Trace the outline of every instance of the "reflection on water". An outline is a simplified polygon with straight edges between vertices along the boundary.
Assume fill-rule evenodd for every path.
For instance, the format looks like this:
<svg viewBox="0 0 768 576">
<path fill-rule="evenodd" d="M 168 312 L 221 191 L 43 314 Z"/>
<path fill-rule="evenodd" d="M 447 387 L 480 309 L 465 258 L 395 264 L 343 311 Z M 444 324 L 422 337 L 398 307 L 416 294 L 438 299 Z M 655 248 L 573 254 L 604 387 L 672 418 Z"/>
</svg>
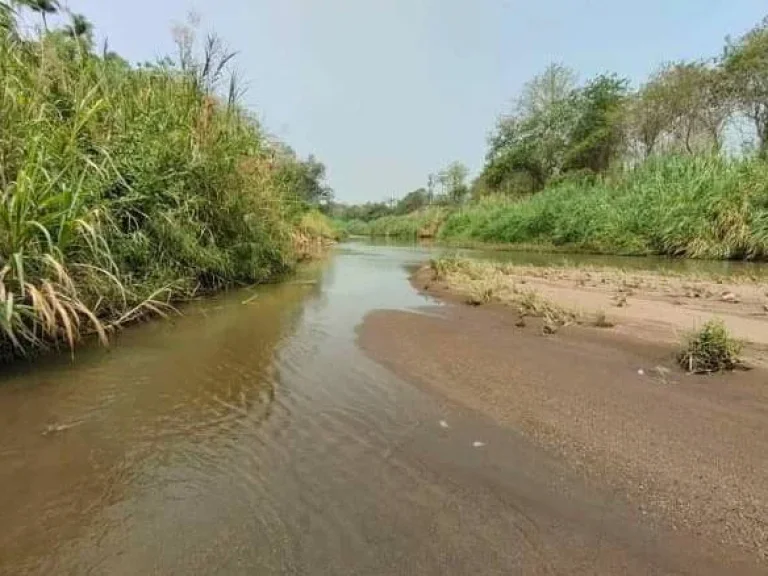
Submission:
<svg viewBox="0 0 768 576">
<path fill-rule="evenodd" d="M 407 284 L 403 264 L 424 258 L 424 252 L 343 247 L 333 260 L 302 270 L 301 275 L 289 283 L 236 292 L 186 307 L 183 317 L 126 330 L 110 350 L 79 350 L 75 362 L 64 356 L 9 371 L 0 381 L 0 569 L 10 573 L 100 570 L 119 571 L 115 558 L 132 559 L 131 573 L 144 564 L 147 569 L 209 565 L 206 559 L 194 557 L 220 540 L 241 543 L 242 533 L 286 538 L 277 502 L 292 498 L 291 477 L 302 471 L 312 478 L 314 457 L 332 451 L 348 459 L 367 445 L 360 437 L 346 446 L 344 440 L 366 416 L 366 405 L 387 408 L 375 383 L 383 371 L 359 355 L 354 346 L 354 328 L 368 310 L 380 307 L 409 307 L 425 303 Z M 313 457 L 301 460 L 310 443 Z M 279 477 L 279 469 L 290 468 L 290 475 Z"/>
<path fill-rule="evenodd" d="M 615 267 L 627 270 L 652 270 L 676 273 L 716 275 L 747 275 L 764 276 L 768 275 L 768 265 L 763 262 L 679 259 L 657 256 L 623 256 L 571 253 L 559 253 L 513 250 L 471 249 L 451 248 L 429 241 L 411 241 L 389 238 L 376 238 L 368 240 L 354 239 L 350 242 L 368 246 L 395 247 L 420 251 L 429 250 L 434 254 L 466 256 L 471 258 L 484 259 L 521 265 L 544 266 L 552 266 L 569 265 L 574 266 Z"/>
</svg>

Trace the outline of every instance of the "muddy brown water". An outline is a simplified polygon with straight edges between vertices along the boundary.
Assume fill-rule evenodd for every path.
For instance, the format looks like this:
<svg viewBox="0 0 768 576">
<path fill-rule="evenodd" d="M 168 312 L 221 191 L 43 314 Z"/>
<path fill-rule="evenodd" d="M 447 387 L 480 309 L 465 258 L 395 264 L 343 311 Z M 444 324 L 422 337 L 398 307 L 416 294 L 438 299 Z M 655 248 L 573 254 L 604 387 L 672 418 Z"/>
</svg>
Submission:
<svg viewBox="0 0 768 576">
<path fill-rule="evenodd" d="M 284 284 L 235 292 L 186 307 L 182 317 L 127 329 L 110 350 L 80 349 L 76 358 L 58 357 L 0 372 L 0 574 L 613 574 L 717 573 L 723 567 L 683 537 L 660 533 L 617 497 L 593 491 L 556 460 L 515 433 L 397 377 L 359 351 L 355 330 L 367 313 L 379 309 L 434 311 L 434 304 L 410 288 L 407 267 L 427 259 L 436 249 L 353 244 L 340 246 L 329 261 L 303 269 L 298 277 Z"/>
</svg>

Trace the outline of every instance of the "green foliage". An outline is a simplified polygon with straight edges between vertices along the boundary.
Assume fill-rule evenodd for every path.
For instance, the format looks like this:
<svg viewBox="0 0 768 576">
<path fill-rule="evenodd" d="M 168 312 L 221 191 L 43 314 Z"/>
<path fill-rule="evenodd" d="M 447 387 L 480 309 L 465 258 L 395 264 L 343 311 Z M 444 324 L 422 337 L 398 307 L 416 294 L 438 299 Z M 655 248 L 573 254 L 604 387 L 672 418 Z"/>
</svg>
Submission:
<svg viewBox="0 0 768 576">
<path fill-rule="evenodd" d="M 607 172 L 611 162 L 620 154 L 623 138 L 621 129 L 624 104 L 628 89 L 628 81 L 613 75 L 601 75 L 588 83 L 586 87 L 574 96 L 577 100 L 575 106 L 579 111 L 578 117 L 569 135 L 569 141 L 564 168 L 569 171 L 587 170 L 597 174 Z"/>
<path fill-rule="evenodd" d="M 758 137 L 758 147 L 760 155 L 764 158 L 768 158 L 768 16 L 759 25 L 735 42 L 729 42 L 726 48 L 723 65 L 732 83 L 733 93 L 743 112 L 753 123 Z"/>
<path fill-rule="evenodd" d="M 686 336 L 682 349 L 678 355 L 678 361 L 681 367 L 692 373 L 708 373 L 734 369 L 741 364 L 739 357 L 744 345 L 730 335 L 724 323 L 720 320 L 710 320 L 700 330 Z"/>
<path fill-rule="evenodd" d="M 356 221 L 350 221 L 346 228 L 348 234 L 386 237 L 417 238 L 432 238 L 436 236 L 441 225 L 449 212 L 448 208 L 433 206 L 404 215 L 397 215 L 385 216 L 368 222 Z"/>
<path fill-rule="evenodd" d="M 409 193 L 398 202 L 396 208 L 396 212 L 401 215 L 409 213 L 420 209 L 428 205 L 430 200 L 427 190 L 424 188 L 420 188 Z"/>
<path fill-rule="evenodd" d="M 686 156 L 654 159 L 631 171 L 591 182 L 587 180 L 567 181 L 518 202 L 493 198 L 454 212 L 448 217 L 440 231 L 440 238 L 450 240 L 474 240 L 495 243 L 538 243 L 606 253 L 659 254 L 697 258 L 736 259 L 760 259 L 768 256 L 768 165 L 758 160 L 733 161 L 717 157 L 694 157 Z"/>
<path fill-rule="evenodd" d="M 236 284 L 266 281 L 290 268 L 295 260 L 291 236 L 305 209 L 304 189 L 282 175 L 296 169 L 297 159 L 278 156 L 258 124 L 230 98 L 218 98 L 216 88 L 230 57 L 209 49 L 200 63 L 188 61 L 184 70 L 168 62 L 136 69 L 115 55 L 98 56 L 90 52 L 88 44 L 57 31 L 35 40 L 21 39 L 11 24 L 7 30 L 0 30 L 0 328 L 0 356 L 11 356 L 59 345 L 73 346 L 83 334 L 96 333 L 106 342 L 109 329 L 147 314 L 163 313 L 172 301 Z M 88 32 L 82 22 L 72 21 L 73 32 Z"/>
<path fill-rule="evenodd" d="M 330 240 L 338 240 L 342 235 L 343 230 L 333 221 L 328 217 L 317 209 L 313 209 L 302 216 L 298 225 L 298 230 L 309 237 Z"/>
</svg>

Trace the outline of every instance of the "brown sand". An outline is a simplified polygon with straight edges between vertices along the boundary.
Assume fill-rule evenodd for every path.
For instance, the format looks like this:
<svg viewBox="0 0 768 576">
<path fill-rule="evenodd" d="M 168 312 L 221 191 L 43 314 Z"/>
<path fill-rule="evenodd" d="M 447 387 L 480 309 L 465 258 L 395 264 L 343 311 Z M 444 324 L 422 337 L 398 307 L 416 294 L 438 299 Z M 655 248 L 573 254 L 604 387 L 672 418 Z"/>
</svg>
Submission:
<svg viewBox="0 0 768 576">
<path fill-rule="evenodd" d="M 454 303 L 434 314 L 381 311 L 368 315 L 360 331 L 360 343 L 371 356 L 405 378 L 422 383 L 521 432 L 563 458 L 595 486 L 626 498 L 647 518 L 737 554 L 744 554 L 768 565 L 768 372 L 762 366 L 750 371 L 708 376 L 688 376 L 675 367 L 671 337 L 660 337 L 690 322 L 687 313 L 707 315 L 715 312 L 701 303 L 707 299 L 649 291 L 642 298 L 635 287 L 628 307 L 610 311 L 618 324 L 613 330 L 571 325 L 550 336 L 543 336 L 540 323 L 530 320 L 521 328 L 515 310 L 496 304 L 475 308 L 460 304 L 463 300 L 422 270 L 412 277 L 417 287 Z M 572 285 L 573 278 L 527 278 L 527 282 L 559 302 L 584 306 L 612 297 L 601 281 L 586 287 Z M 719 313 L 722 306 L 759 343 L 767 340 L 764 320 L 749 316 L 758 302 L 749 300 L 744 286 L 723 289 L 740 291 L 739 304 L 708 297 Z M 666 300 L 684 298 L 701 302 L 678 304 Z M 757 288 L 749 287 L 751 297 L 757 298 Z"/>
</svg>

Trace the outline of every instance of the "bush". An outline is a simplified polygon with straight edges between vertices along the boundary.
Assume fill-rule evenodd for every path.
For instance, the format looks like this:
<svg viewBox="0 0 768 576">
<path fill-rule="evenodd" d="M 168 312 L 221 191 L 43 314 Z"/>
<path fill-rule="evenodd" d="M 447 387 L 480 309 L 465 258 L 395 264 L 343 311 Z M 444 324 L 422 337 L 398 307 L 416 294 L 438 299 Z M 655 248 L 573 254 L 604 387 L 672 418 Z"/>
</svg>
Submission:
<svg viewBox="0 0 768 576">
<path fill-rule="evenodd" d="M 707 373 L 728 370 L 732 370 L 741 364 L 739 357 L 743 347 L 742 343 L 731 336 L 721 320 L 710 320 L 700 330 L 687 336 L 682 349 L 678 356 L 678 363 L 687 371 L 693 373 Z"/>
</svg>

